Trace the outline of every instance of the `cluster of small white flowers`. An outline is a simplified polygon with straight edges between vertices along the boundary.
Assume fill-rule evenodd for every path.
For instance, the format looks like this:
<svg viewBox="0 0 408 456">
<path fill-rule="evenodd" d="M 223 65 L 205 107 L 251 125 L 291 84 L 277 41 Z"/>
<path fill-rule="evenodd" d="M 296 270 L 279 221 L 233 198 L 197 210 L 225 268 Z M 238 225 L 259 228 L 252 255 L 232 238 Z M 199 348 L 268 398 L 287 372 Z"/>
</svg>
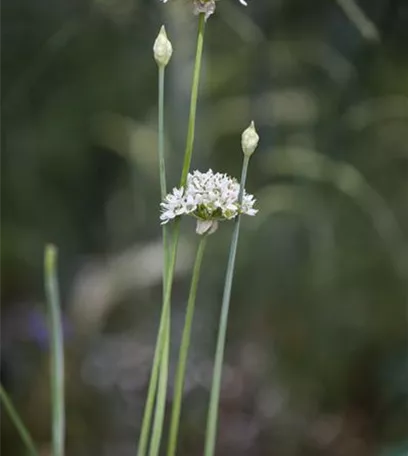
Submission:
<svg viewBox="0 0 408 456">
<path fill-rule="evenodd" d="M 252 216 L 256 214 L 257 210 L 253 207 L 256 200 L 252 195 L 248 194 L 244 191 L 241 205 L 238 200 L 240 185 L 236 180 L 225 174 L 215 173 L 210 169 L 207 173 L 202 173 L 199 171 L 195 171 L 187 176 L 187 183 L 185 188 L 174 188 L 172 193 L 168 194 L 165 199 L 161 204 L 162 212 L 160 218 L 163 225 L 175 218 L 184 214 L 193 216 L 202 221 L 220 221 L 233 219 L 239 214 L 244 214 Z"/>
<path fill-rule="evenodd" d="M 214 13 L 216 5 L 216 0 L 193 0 L 193 8 L 194 14 L 199 15 L 197 14 L 203 13 L 205 14 L 205 18 L 206 20 Z M 247 6 L 247 4 L 246 0 L 238 0 L 242 5 Z M 162 0 L 163 3 L 165 3 L 169 0 Z"/>
<path fill-rule="evenodd" d="M 247 6 L 247 4 L 246 0 L 238 0 L 242 5 Z M 202 2 L 203 3 L 211 1 L 212 0 L 201 0 Z M 162 0 L 163 3 L 165 3 L 169 0 Z"/>
</svg>

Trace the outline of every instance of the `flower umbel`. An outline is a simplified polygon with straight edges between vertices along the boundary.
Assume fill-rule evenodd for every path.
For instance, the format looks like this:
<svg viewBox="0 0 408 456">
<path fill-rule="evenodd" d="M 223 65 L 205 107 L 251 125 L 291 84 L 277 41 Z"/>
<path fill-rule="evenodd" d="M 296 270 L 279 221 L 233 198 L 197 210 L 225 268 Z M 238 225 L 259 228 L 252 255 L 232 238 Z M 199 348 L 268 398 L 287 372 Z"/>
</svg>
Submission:
<svg viewBox="0 0 408 456">
<path fill-rule="evenodd" d="M 232 178 L 225 174 L 214 173 L 211 169 L 205 173 L 198 171 L 188 174 L 186 188 L 174 188 L 172 193 L 168 194 L 161 204 L 162 212 L 160 218 L 163 225 L 179 216 L 186 214 L 191 215 L 197 219 L 197 228 L 196 230 L 198 234 L 210 234 L 216 230 L 219 221 L 230 220 L 234 218 L 239 214 L 243 214 L 254 216 L 258 211 L 253 207 L 256 200 L 253 195 L 247 194 L 244 190 L 242 205 L 239 204 L 238 199 L 240 186 L 236 179 Z"/>
<path fill-rule="evenodd" d="M 206 21 L 215 11 L 216 5 L 216 0 L 192 0 L 193 6 L 193 11 L 195 15 L 197 15 L 201 13 L 205 14 L 205 17 Z M 247 4 L 246 0 L 238 0 L 242 5 L 247 6 Z M 165 3 L 169 0 L 162 0 L 163 3 Z"/>
<path fill-rule="evenodd" d="M 193 3 L 193 12 L 195 15 L 199 15 L 200 13 L 204 13 L 205 17 L 205 21 L 206 20 L 215 12 L 216 5 L 214 0 L 194 0 Z"/>
</svg>

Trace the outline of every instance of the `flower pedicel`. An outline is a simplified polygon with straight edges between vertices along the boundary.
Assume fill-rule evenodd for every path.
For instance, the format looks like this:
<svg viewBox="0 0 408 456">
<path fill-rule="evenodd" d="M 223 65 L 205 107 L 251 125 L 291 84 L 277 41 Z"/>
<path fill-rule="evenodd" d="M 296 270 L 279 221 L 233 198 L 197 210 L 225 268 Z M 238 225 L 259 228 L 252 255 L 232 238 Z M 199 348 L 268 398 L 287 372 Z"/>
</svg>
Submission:
<svg viewBox="0 0 408 456">
<path fill-rule="evenodd" d="M 198 171 L 189 174 L 187 178 L 187 183 L 185 188 L 174 188 L 172 192 L 166 196 L 163 202 L 161 203 L 162 213 L 160 217 L 163 225 L 179 216 L 186 214 L 197 218 L 197 226 L 196 230 L 198 234 L 211 234 L 217 229 L 219 221 L 230 220 L 234 218 L 239 214 L 243 214 L 254 216 L 258 211 L 253 207 L 256 200 L 253 195 L 249 194 L 244 191 L 242 205 L 238 201 L 240 184 L 234 179 L 225 174 L 214 173 L 211 169 L 205 173 Z"/>
</svg>

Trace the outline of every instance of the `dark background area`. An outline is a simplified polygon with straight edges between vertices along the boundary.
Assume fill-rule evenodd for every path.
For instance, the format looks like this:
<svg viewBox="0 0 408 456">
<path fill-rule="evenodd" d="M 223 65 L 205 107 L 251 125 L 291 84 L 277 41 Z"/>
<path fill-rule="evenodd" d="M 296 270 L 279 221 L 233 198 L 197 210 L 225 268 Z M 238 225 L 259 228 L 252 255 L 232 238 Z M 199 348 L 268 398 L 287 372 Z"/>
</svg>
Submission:
<svg viewBox="0 0 408 456">
<path fill-rule="evenodd" d="M 408 2 L 403 0 L 364 0 L 355 5 L 352 1 L 250 0 L 247 9 L 234 0 L 221 0 L 207 24 L 193 168 L 212 169 L 238 176 L 241 168 L 240 134 L 253 118 L 262 140 L 250 166 L 247 190 L 258 198 L 259 216 L 243 220 L 232 299 L 220 411 L 218 450 L 219 455 L 336 456 L 402 456 L 408 454 L 408 251 Z M 42 268 L 44 243 L 55 242 L 60 250 L 59 272 L 64 311 L 67 382 L 67 455 L 129 456 L 135 454 L 161 304 L 161 241 L 157 152 L 157 71 L 151 47 L 163 22 L 175 50 L 166 74 L 166 147 L 170 187 L 177 183 L 183 157 L 197 22 L 188 1 L 172 0 L 166 5 L 150 0 L 3 0 L 1 7 L 2 62 L 1 275 L 1 378 L 43 453 L 49 456 L 50 426 L 49 365 Z M 202 455 L 213 356 L 231 228 L 226 222 L 210 240 L 202 270 L 183 408 L 179 455 Z M 192 222 L 184 223 L 173 300 L 172 362 L 168 403 L 170 409 L 174 368 L 183 321 L 196 238 Z M 2 410 L 2 455 L 24 454 L 18 436 Z"/>
</svg>

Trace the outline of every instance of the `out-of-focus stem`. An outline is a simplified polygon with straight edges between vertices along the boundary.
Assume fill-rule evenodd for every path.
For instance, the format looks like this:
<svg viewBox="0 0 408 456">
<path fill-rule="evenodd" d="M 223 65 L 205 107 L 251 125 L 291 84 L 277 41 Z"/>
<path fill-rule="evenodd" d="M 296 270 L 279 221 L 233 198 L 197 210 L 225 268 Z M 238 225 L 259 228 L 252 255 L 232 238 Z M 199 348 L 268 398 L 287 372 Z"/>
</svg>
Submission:
<svg viewBox="0 0 408 456">
<path fill-rule="evenodd" d="M 64 356 L 62 318 L 61 314 L 59 290 L 56 270 L 57 266 L 57 248 L 53 245 L 47 245 L 45 251 L 44 262 L 45 284 L 50 325 L 51 339 L 51 368 L 52 406 L 52 419 L 53 453 L 54 456 L 64 456 L 65 438 L 65 396 L 64 373 Z"/>
<path fill-rule="evenodd" d="M 11 400 L 1 384 L 0 385 L 0 398 L 10 418 L 17 430 L 28 451 L 31 456 L 40 456 L 35 446 L 32 438 L 29 432 L 26 427 L 22 421 Z"/>
</svg>

